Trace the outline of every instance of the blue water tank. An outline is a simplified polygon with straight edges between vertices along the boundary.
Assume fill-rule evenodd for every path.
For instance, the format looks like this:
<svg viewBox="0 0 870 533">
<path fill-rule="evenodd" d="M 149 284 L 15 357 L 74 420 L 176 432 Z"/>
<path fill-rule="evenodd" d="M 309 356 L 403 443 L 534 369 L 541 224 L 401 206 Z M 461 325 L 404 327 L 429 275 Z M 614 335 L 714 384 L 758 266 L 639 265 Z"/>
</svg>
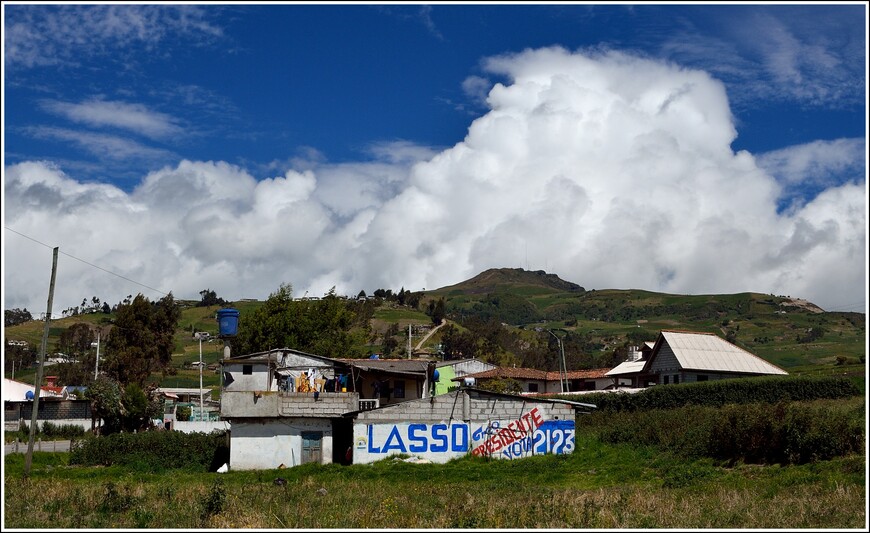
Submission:
<svg viewBox="0 0 870 533">
<path fill-rule="evenodd" d="M 27 390 L 25 394 L 25 399 L 28 400 L 33 400 L 34 398 L 34 392 L 30 390 Z"/>
<path fill-rule="evenodd" d="M 438 381 L 440 377 L 439 371 L 436 369 L 433 374 L 433 381 Z"/>
<path fill-rule="evenodd" d="M 239 311 L 231 308 L 227 308 L 225 309 L 221 309 L 217 311 L 217 317 L 219 325 L 219 336 L 234 336 L 237 334 Z"/>
</svg>

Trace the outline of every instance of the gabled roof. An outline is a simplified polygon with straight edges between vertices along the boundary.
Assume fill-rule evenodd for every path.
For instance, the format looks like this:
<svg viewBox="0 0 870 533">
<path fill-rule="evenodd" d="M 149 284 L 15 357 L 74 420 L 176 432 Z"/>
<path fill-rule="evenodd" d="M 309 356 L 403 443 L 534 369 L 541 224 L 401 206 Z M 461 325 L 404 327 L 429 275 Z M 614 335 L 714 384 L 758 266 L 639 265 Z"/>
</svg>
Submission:
<svg viewBox="0 0 870 533">
<path fill-rule="evenodd" d="M 662 331 L 657 339 L 655 347 L 651 356 L 644 366 L 644 370 L 649 370 L 651 363 L 658 355 L 664 342 L 668 345 L 676 357 L 682 369 L 703 371 L 747 374 L 788 375 L 786 371 L 743 349 L 711 333 L 668 331 Z"/>
<path fill-rule="evenodd" d="M 279 348 L 266 351 L 240 355 L 220 360 L 220 364 L 260 363 L 273 362 L 277 365 L 281 362 L 285 355 L 293 355 L 323 363 L 319 366 L 332 366 L 343 360 L 313 354 L 289 348 Z"/>
</svg>

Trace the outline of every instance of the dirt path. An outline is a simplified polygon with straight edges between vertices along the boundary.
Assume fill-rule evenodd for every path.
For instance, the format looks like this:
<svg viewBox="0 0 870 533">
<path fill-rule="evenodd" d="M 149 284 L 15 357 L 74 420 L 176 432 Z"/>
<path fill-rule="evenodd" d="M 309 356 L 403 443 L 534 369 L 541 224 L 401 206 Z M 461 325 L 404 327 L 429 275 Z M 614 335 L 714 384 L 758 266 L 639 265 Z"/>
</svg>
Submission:
<svg viewBox="0 0 870 533">
<path fill-rule="evenodd" d="M 447 324 L 447 320 L 442 318 L 442 320 L 440 324 L 430 330 L 417 344 L 414 350 L 421 350 L 422 346 L 430 336 L 434 334 L 438 329 Z"/>
</svg>

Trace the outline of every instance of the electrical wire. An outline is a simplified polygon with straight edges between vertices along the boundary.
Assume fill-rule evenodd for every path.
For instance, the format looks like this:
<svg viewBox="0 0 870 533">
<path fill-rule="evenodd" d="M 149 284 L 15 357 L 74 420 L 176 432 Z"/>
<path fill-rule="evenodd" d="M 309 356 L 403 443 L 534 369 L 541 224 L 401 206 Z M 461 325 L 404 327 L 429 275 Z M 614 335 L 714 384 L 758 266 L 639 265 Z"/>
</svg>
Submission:
<svg viewBox="0 0 870 533">
<path fill-rule="evenodd" d="M 89 262 L 59 250 L 59 253 L 83 263 L 87 265 L 135 284 L 156 292 L 167 297 L 168 293 L 131 279 L 93 264 Z M 53 250 L 55 247 L 46 244 L 31 237 L 21 233 L 5 225 L 4 228 L 25 238 Z"/>
</svg>

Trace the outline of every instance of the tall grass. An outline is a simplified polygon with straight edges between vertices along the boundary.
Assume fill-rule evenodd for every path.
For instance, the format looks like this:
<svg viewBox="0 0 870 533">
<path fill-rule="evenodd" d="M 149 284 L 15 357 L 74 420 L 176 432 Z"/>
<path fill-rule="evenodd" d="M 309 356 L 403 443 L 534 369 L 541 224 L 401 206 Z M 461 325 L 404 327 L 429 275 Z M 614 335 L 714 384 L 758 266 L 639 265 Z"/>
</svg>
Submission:
<svg viewBox="0 0 870 533">
<path fill-rule="evenodd" d="M 777 464 L 804 463 L 864 452 L 866 412 L 863 397 L 846 400 L 818 400 L 811 402 L 780 402 L 773 405 L 763 403 L 741 404 L 728 404 L 719 408 L 707 406 L 689 405 L 675 409 L 608 413 L 596 413 L 580 418 L 578 431 L 595 431 L 601 440 L 611 443 L 624 443 L 656 446 L 686 457 L 707 457 L 734 462 Z"/>
<path fill-rule="evenodd" d="M 7 528 L 40 528 L 48 524 L 60 528 L 248 528 L 373 529 L 396 528 L 563 528 L 582 529 L 623 528 L 862 528 L 866 525 L 864 457 L 857 455 L 804 465 L 781 467 L 736 466 L 726 469 L 707 459 L 687 460 L 652 447 L 602 444 L 592 437 L 579 435 L 575 452 L 568 456 L 540 456 L 514 462 L 468 457 L 444 465 L 407 463 L 395 458 L 368 465 L 307 465 L 286 469 L 217 474 L 175 471 L 169 476 L 134 467 L 69 467 L 61 454 L 35 453 L 31 480 L 22 480 L 23 455 L 7 455 L 4 496 Z"/>
</svg>

